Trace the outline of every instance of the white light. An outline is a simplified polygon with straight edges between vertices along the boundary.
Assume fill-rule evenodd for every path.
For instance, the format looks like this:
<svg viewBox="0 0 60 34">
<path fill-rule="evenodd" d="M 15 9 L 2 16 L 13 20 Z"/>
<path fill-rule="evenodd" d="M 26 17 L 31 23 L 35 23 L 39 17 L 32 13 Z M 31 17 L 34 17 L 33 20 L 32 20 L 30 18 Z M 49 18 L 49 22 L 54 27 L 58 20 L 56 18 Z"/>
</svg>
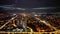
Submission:
<svg viewBox="0 0 60 34">
<path fill-rule="evenodd" d="M 25 17 L 27 15 L 23 13 L 24 14 L 20 14 Z"/>
<path fill-rule="evenodd" d="M 17 14 L 12 14 L 15 15 Z"/>
<path fill-rule="evenodd" d="M 42 21 L 40 22 L 46 23 L 46 21 Z"/>
<path fill-rule="evenodd" d="M 13 17 L 12 20 L 14 19 Z"/>
<path fill-rule="evenodd" d="M 39 15 L 35 15 L 33 16 L 37 16 Z"/>
</svg>

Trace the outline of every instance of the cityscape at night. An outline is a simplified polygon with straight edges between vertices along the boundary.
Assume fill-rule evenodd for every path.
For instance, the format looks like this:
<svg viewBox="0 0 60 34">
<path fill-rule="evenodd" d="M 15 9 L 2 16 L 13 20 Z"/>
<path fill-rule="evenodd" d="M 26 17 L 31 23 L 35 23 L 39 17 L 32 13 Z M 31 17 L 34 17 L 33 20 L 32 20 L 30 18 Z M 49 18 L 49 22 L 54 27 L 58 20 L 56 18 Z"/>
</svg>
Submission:
<svg viewBox="0 0 60 34">
<path fill-rule="evenodd" d="M 59 4 L 59 2 L 56 3 L 56 0 L 0 0 L 0 34 L 60 34 L 60 6 L 58 5 L 55 5 L 58 3 Z"/>
</svg>

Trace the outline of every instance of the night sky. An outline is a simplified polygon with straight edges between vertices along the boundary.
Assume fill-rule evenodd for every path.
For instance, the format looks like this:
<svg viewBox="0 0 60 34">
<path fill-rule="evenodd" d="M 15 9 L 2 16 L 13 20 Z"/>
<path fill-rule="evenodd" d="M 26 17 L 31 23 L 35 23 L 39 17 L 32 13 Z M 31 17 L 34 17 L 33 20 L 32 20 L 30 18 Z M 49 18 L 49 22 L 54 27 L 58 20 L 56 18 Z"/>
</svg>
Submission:
<svg viewBox="0 0 60 34">
<path fill-rule="evenodd" d="M 26 8 L 39 7 L 56 7 L 60 5 L 57 5 L 57 1 L 55 0 L 0 0 L 0 5 L 12 5 L 24 8 L 25 7 Z"/>
</svg>

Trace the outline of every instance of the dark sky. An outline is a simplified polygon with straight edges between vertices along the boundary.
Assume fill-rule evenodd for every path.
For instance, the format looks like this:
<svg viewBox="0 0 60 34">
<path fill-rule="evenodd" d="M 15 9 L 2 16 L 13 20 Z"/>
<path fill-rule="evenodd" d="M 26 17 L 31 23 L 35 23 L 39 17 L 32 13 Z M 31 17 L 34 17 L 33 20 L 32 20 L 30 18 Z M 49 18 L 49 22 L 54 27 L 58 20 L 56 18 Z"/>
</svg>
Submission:
<svg viewBox="0 0 60 34">
<path fill-rule="evenodd" d="M 14 6 L 22 7 L 23 9 L 23 7 L 27 8 L 36 7 L 55 7 L 60 5 L 57 5 L 57 1 L 55 0 L 0 0 L 0 5 L 16 5 Z"/>
</svg>

